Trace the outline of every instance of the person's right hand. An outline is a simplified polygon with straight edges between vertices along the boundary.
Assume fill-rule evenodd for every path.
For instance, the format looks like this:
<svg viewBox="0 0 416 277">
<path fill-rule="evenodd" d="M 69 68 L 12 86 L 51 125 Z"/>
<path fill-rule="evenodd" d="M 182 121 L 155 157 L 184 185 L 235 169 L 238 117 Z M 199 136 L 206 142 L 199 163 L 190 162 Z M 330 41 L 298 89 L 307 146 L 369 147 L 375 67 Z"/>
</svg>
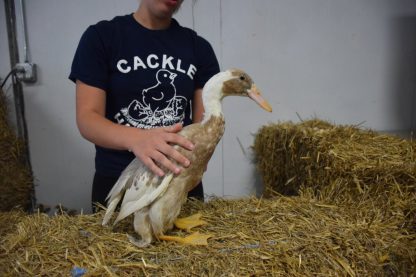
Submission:
<svg viewBox="0 0 416 277">
<path fill-rule="evenodd" d="M 193 143 L 177 133 L 182 129 L 182 125 L 179 123 L 169 127 L 164 127 L 145 130 L 140 130 L 129 148 L 143 163 L 146 166 L 155 174 L 159 176 L 163 176 L 166 173 L 160 168 L 163 167 L 176 174 L 181 173 L 180 165 L 187 167 L 190 165 L 190 161 L 176 150 L 173 146 L 176 145 L 192 151 L 194 147 Z M 169 159 L 177 162 L 177 165 Z"/>
<path fill-rule="evenodd" d="M 160 176 L 165 175 L 161 167 L 165 170 L 169 170 L 177 174 L 182 166 L 187 167 L 190 162 L 174 148 L 175 144 L 189 150 L 193 150 L 193 143 L 177 133 L 182 129 L 182 125 L 178 124 L 168 127 L 157 128 L 146 130 L 114 123 L 105 117 L 106 97 L 106 91 L 86 84 L 81 81 L 77 80 L 76 104 L 77 124 L 82 136 L 95 144 L 106 148 L 120 150 L 130 150 L 154 173 Z"/>
</svg>

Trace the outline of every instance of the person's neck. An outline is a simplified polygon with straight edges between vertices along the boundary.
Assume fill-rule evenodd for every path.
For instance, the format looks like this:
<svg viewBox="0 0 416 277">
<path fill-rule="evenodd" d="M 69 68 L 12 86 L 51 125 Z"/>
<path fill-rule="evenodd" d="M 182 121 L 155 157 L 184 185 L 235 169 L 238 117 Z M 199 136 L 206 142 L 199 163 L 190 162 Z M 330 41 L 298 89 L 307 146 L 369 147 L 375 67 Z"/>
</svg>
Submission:
<svg viewBox="0 0 416 277">
<path fill-rule="evenodd" d="M 169 27 L 171 23 L 171 19 L 170 17 L 164 18 L 158 18 L 143 10 L 139 9 L 133 15 L 134 19 L 143 26 L 148 29 L 153 30 L 161 30 L 169 28 Z"/>
</svg>

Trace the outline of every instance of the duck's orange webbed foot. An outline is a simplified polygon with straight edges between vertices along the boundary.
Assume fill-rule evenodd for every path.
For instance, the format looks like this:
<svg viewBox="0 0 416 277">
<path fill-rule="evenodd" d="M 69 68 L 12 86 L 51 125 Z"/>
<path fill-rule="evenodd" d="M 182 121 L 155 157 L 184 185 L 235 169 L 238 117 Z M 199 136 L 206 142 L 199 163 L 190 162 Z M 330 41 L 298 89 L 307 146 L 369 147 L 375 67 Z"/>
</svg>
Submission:
<svg viewBox="0 0 416 277">
<path fill-rule="evenodd" d="M 198 233 L 200 232 L 196 232 L 183 238 L 181 237 L 174 236 L 160 235 L 158 238 L 162 240 L 169 241 L 173 241 L 185 244 L 194 245 L 208 245 L 208 238 L 212 237 L 212 235 L 208 235 Z"/>
<path fill-rule="evenodd" d="M 207 222 L 201 219 L 202 215 L 203 214 L 198 213 L 196 214 L 195 214 L 185 218 L 178 218 L 174 223 L 176 227 L 180 229 L 185 230 L 188 232 L 194 227 L 195 227 L 207 224 Z"/>
<path fill-rule="evenodd" d="M 208 239 L 213 236 L 209 234 L 200 234 L 199 232 L 195 232 L 183 238 L 181 237 L 174 236 L 160 235 L 158 238 L 162 240 L 169 241 L 173 241 L 185 244 L 194 245 L 208 245 Z M 181 218 L 177 219 L 174 223 L 177 228 L 190 232 L 192 228 L 206 224 L 208 223 L 200 218 L 203 216 L 199 213 L 190 216 L 185 218 Z"/>
</svg>

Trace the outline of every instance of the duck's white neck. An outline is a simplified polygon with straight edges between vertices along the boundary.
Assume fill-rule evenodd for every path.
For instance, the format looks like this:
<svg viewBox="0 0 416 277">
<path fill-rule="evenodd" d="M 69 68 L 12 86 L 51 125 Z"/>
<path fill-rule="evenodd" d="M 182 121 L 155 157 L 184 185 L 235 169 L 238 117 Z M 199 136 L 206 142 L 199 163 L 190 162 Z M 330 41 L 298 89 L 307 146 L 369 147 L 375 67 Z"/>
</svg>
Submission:
<svg viewBox="0 0 416 277">
<path fill-rule="evenodd" d="M 208 121 L 211 116 L 215 116 L 217 117 L 222 116 L 222 108 L 221 101 L 223 97 L 222 88 L 224 82 L 232 78 L 231 74 L 228 70 L 224 72 L 221 72 L 213 76 L 205 85 L 203 89 L 202 96 L 203 105 L 205 110 L 203 119 L 201 123 L 203 124 Z"/>
</svg>

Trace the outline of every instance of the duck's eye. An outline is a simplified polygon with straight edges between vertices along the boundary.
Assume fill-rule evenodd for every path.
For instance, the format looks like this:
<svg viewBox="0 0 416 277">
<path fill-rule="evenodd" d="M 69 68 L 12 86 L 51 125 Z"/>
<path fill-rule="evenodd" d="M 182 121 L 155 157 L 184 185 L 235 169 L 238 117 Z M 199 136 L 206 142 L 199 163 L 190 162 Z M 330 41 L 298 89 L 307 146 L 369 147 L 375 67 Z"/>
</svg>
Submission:
<svg viewBox="0 0 416 277">
<path fill-rule="evenodd" d="M 238 78 L 242 81 L 244 81 L 246 79 L 245 76 L 242 75 Z"/>
</svg>

